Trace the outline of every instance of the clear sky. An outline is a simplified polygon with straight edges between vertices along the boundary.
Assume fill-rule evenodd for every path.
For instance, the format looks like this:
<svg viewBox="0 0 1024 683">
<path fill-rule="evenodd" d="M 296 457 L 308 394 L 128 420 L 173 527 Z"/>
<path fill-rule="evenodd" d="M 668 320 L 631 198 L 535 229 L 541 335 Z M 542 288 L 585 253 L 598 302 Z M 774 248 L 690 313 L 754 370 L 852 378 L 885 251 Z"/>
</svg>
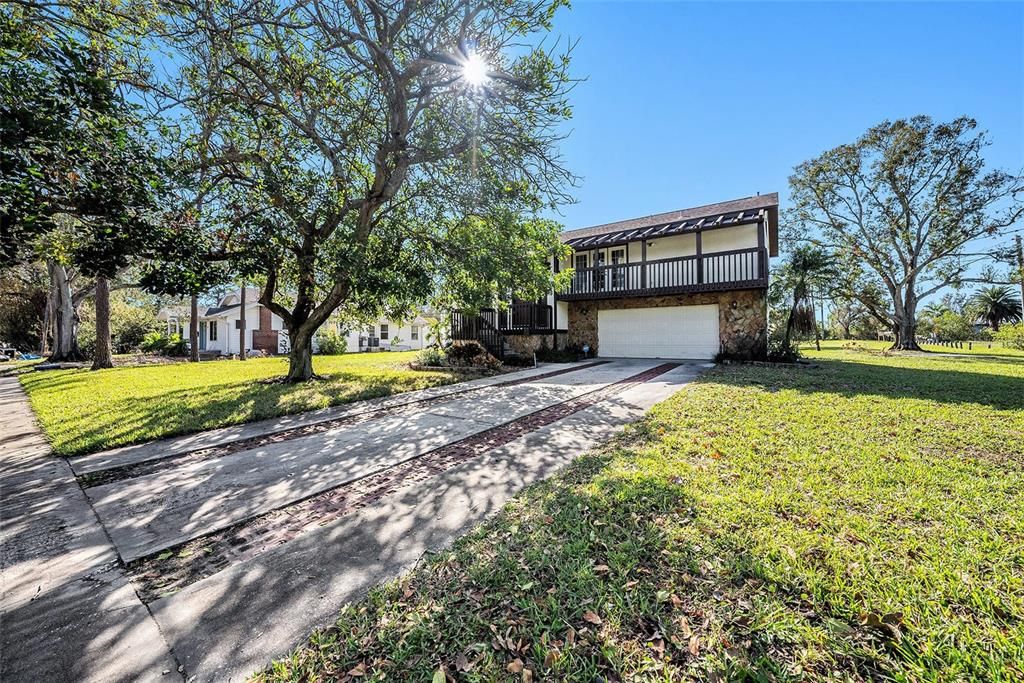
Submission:
<svg viewBox="0 0 1024 683">
<path fill-rule="evenodd" d="M 991 164 L 1013 171 L 1024 169 L 1024 3 L 795 3 L 601 2 L 578 0 L 555 18 L 555 33 L 580 40 L 573 57 L 575 75 L 587 78 L 573 94 L 574 112 L 571 137 L 562 145 L 566 162 L 582 179 L 575 205 L 566 207 L 560 221 L 573 228 L 761 193 L 778 191 L 786 206 L 789 174 L 796 164 L 857 136 L 877 122 L 924 113 L 944 121 L 968 113 L 990 132 L 993 143 L 986 155 Z"/>
</svg>

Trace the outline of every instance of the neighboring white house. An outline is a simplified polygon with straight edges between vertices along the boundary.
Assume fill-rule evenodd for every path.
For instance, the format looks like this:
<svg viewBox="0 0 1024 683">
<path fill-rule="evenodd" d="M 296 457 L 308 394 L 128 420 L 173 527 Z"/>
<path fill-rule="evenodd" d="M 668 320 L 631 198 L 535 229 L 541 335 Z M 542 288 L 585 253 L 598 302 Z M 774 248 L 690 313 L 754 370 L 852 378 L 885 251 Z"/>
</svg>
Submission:
<svg viewBox="0 0 1024 683">
<path fill-rule="evenodd" d="M 339 322 L 332 322 L 340 333 L 346 335 L 348 352 L 388 350 L 418 350 L 425 346 L 429 328 L 430 310 L 421 308 L 408 320 L 394 320 L 382 318 L 364 326 L 348 329 Z M 224 295 L 215 305 L 201 309 L 199 319 L 199 351 L 231 355 L 239 353 L 239 340 L 238 323 L 241 317 L 241 297 L 240 290 Z M 289 349 L 287 333 L 279 316 L 257 302 L 261 292 L 256 288 L 246 288 L 246 351 L 259 350 L 273 354 L 286 354 Z M 166 334 L 177 334 L 188 338 L 189 305 L 176 305 L 162 308 L 156 318 L 166 325 Z M 314 353 L 318 348 L 318 341 L 314 338 Z"/>
<path fill-rule="evenodd" d="M 222 296 L 217 304 L 200 311 L 199 322 L 199 351 L 219 353 L 225 355 L 237 354 L 240 350 L 239 323 L 241 316 L 241 289 Z M 283 326 L 280 317 L 258 303 L 259 288 L 246 288 L 245 316 L 246 320 L 245 347 L 247 351 L 257 350 L 272 354 L 280 351 Z M 172 306 L 161 309 L 157 316 L 158 320 L 165 323 L 167 334 L 180 334 L 187 337 L 189 306 Z"/>
<path fill-rule="evenodd" d="M 364 326 L 353 328 L 345 332 L 348 351 L 405 350 L 419 350 L 428 344 L 427 338 L 429 331 L 429 312 L 420 308 L 413 317 L 407 320 L 394 320 L 382 318 Z"/>
</svg>

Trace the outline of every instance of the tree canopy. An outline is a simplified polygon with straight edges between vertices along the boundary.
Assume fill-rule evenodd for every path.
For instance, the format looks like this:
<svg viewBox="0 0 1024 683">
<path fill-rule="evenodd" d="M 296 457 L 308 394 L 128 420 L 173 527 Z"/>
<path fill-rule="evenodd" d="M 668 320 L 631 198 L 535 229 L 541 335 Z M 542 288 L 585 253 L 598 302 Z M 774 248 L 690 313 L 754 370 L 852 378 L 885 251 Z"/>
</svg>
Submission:
<svg viewBox="0 0 1024 683">
<path fill-rule="evenodd" d="M 559 125 L 569 117 L 568 51 L 530 42 L 547 29 L 560 2 L 509 0 L 374 3 L 336 1 L 207 3 L 203 0 L 178 0 L 167 20 L 167 39 L 180 70 L 175 84 L 174 131 L 192 175 L 190 204 L 208 249 L 185 268 L 177 258 L 152 275 L 170 289 L 172 275 L 189 276 L 219 260 L 262 286 L 261 303 L 281 317 L 291 341 L 291 381 L 311 377 L 311 336 L 338 307 L 367 311 L 405 308 L 439 292 L 452 304 L 479 305 L 514 292 L 534 297 L 553 283 L 548 260 L 560 248 L 557 225 L 538 216 L 566 199 L 573 178 L 558 158 Z M 487 64 L 488 73 L 467 75 L 467 64 Z"/>
<path fill-rule="evenodd" d="M 794 208 L 789 226 L 790 238 L 819 245 L 834 255 L 844 276 L 836 285 L 870 309 L 877 318 L 889 320 L 896 335 L 896 348 L 915 349 L 916 308 L 921 298 L 970 280 L 972 269 L 993 261 L 992 251 L 981 247 L 982 238 L 1000 235 L 1024 213 L 1021 179 L 1004 171 L 987 169 L 982 153 L 989 142 L 974 120 L 966 117 L 940 124 L 925 115 L 878 124 L 853 143 L 841 145 L 797 166 L 789 181 Z M 886 294 L 888 308 L 880 310 L 874 296 L 863 296 L 880 290 Z"/>
</svg>

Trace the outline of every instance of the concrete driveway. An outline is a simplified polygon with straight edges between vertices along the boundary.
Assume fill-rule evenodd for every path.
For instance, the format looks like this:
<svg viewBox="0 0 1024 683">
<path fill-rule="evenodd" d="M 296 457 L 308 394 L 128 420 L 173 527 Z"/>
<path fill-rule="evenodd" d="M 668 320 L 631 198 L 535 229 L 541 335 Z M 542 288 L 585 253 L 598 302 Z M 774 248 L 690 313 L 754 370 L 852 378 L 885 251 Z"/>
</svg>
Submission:
<svg viewBox="0 0 1024 683">
<path fill-rule="evenodd" d="M 3 623 L 0 677 L 4 680 L 93 680 L 140 679 L 239 680 L 301 643 L 311 630 L 331 622 L 340 606 L 413 566 L 426 551 L 446 545 L 500 507 L 526 485 L 546 477 L 691 381 L 706 364 L 620 360 L 554 365 L 301 415 L 75 458 L 68 462 L 52 458 L 23 413 L 15 442 L 0 434 L 0 483 L 4 488 Z M 0 385 L 0 409 L 27 411 L 19 386 Z M 31 506 L 8 505 L 8 491 L 38 503 Z"/>
</svg>

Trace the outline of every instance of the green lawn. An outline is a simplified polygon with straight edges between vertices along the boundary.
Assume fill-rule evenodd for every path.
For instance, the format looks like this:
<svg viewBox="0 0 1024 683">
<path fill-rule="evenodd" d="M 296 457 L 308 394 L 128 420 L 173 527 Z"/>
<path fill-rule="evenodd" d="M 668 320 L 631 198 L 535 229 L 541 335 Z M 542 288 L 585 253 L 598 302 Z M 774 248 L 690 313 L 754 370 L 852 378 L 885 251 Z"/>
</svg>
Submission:
<svg viewBox="0 0 1024 683">
<path fill-rule="evenodd" d="M 55 450 L 60 455 L 79 454 L 157 438 L 298 412 L 459 381 L 455 373 L 411 371 L 406 365 L 417 352 L 387 353 L 314 357 L 314 370 L 326 379 L 298 385 L 259 382 L 284 375 L 288 367 L 286 358 L 257 358 L 243 362 L 226 360 L 115 368 L 101 371 L 75 370 L 32 372 L 19 375 L 36 413 Z"/>
<path fill-rule="evenodd" d="M 1005 346 L 1000 342 L 992 341 L 974 341 L 969 343 L 964 341 L 964 348 L 956 348 L 945 346 L 926 344 L 920 345 L 923 350 L 931 353 L 942 354 L 992 356 L 1024 359 L 1024 350 L 1017 349 Z M 883 351 L 892 346 L 892 342 L 867 340 L 826 340 L 821 342 L 822 350 L 857 349 L 864 349 L 872 351 Z M 801 346 L 804 352 L 814 352 L 814 342 L 806 342 Z"/>
<path fill-rule="evenodd" d="M 260 676 L 269 680 L 381 680 L 520 680 L 995 681 L 1024 679 L 1024 363 L 1005 359 L 886 355 L 833 348 L 813 354 L 820 367 L 805 369 L 722 366 L 650 412 L 649 417 L 600 452 L 576 461 L 564 474 L 526 490 L 495 518 L 401 580 L 373 591 L 363 602 L 344 608 L 335 627 L 314 634 L 308 644 Z"/>
</svg>

